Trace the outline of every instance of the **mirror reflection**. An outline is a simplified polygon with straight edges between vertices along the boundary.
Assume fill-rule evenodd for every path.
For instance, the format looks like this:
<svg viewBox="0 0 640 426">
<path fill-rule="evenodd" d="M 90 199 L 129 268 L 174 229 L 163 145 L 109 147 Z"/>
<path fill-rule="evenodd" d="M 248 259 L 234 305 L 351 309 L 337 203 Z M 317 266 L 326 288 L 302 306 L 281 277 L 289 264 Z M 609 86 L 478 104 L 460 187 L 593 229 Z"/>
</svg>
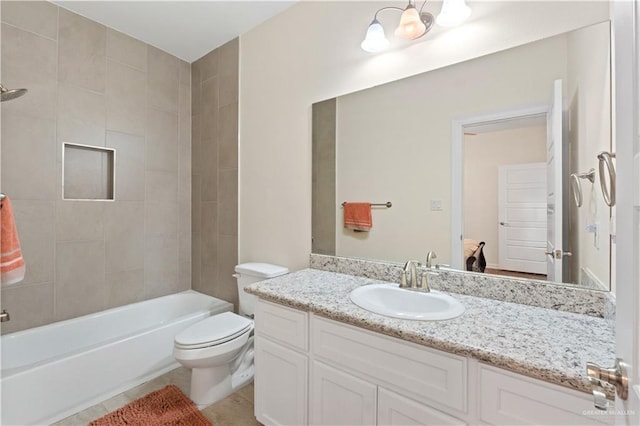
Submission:
<svg viewBox="0 0 640 426">
<path fill-rule="evenodd" d="M 415 259 L 424 263 L 429 250 L 437 254 L 430 263 L 456 269 L 550 281 L 594 288 L 611 289 L 611 209 L 604 201 L 597 170 L 599 152 L 616 152 L 611 140 L 610 79 L 610 24 L 606 22 L 319 103 L 313 104 L 313 186 L 312 249 L 313 253 L 398 262 Z M 366 233 L 343 227 L 343 202 L 368 202 L 382 205 L 372 207 L 372 228 Z M 583 178 L 570 179 L 571 173 L 582 177 L 595 168 L 594 180 Z M 481 241 L 484 262 L 478 262 Z"/>
</svg>

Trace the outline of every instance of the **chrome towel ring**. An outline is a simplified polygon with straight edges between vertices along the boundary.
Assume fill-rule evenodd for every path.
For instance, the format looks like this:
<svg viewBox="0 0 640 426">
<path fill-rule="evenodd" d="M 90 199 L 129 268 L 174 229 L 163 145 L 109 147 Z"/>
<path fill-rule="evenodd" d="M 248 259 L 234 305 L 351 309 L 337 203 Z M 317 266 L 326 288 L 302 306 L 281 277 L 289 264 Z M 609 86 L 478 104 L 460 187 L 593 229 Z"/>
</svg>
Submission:
<svg viewBox="0 0 640 426">
<path fill-rule="evenodd" d="M 616 201 L 615 197 L 616 185 L 616 174 L 614 165 L 612 159 L 615 158 L 615 153 L 603 151 L 598 154 L 597 157 L 599 161 L 599 177 L 602 191 L 605 202 L 610 207 L 614 206 Z M 609 187 L 607 187 L 607 176 L 609 183 Z M 608 175 L 605 174 L 605 166 Z"/>
<path fill-rule="evenodd" d="M 595 181 L 595 169 L 591 168 L 589 171 L 581 173 L 573 173 L 570 175 L 571 187 L 573 195 L 574 200 L 576 207 L 581 207 L 583 202 L 582 188 L 581 184 L 580 179 L 585 179 L 589 180 L 593 184 Z"/>
</svg>

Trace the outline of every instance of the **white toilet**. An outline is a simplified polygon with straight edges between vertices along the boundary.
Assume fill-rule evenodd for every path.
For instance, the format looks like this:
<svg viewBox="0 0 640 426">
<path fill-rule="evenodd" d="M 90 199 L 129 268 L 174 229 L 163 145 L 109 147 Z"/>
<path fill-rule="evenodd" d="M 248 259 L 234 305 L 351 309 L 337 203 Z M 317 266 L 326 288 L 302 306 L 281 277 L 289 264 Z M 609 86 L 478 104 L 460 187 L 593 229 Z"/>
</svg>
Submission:
<svg viewBox="0 0 640 426">
<path fill-rule="evenodd" d="M 225 312 L 207 318 L 183 330 L 175 337 L 173 354 L 176 360 L 185 367 L 192 369 L 190 398 L 198 407 L 202 408 L 222 399 L 252 380 L 254 375 L 253 352 L 253 319 L 255 297 L 244 292 L 244 288 L 251 283 L 283 275 L 289 272 L 286 267 L 263 263 L 244 263 L 235 267 L 239 297 L 239 315 L 232 312 Z"/>
</svg>

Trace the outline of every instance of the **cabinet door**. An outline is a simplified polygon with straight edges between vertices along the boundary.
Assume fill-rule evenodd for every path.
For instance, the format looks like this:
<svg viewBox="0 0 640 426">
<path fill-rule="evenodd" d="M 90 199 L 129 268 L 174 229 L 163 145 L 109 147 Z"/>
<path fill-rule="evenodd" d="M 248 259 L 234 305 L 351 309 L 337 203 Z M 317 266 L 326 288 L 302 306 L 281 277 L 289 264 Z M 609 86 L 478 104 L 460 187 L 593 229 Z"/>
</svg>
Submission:
<svg viewBox="0 0 640 426">
<path fill-rule="evenodd" d="M 390 426 L 427 425 L 465 425 L 466 423 L 459 419 L 452 417 L 430 407 L 383 388 L 378 388 L 378 425 Z"/>
<path fill-rule="evenodd" d="M 255 360 L 255 413 L 257 420 L 266 425 L 302 425 L 307 424 L 307 392 L 308 360 L 306 356 L 272 342 L 266 338 L 257 336 L 255 340 L 256 355 Z"/>
<path fill-rule="evenodd" d="M 310 423 L 314 425 L 376 425 L 376 385 L 352 376 L 344 372 L 326 365 L 315 360 L 312 365 L 310 407 Z"/>
</svg>

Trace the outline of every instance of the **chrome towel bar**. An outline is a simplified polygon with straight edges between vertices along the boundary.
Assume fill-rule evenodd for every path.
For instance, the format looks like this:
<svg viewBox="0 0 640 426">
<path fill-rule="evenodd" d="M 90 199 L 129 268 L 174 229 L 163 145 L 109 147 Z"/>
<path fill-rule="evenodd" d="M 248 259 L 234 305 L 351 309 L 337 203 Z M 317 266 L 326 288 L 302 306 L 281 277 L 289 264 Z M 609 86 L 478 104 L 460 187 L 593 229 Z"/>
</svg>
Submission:
<svg viewBox="0 0 640 426">
<path fill-rule="evenodd" d="M 391 202 L 387 202 L 385 203 L 371 203 L 371 206 L 379 206 L 389 208 L 393 207 Z M 345 202 L 344 202 L 340 205 L 343 206 L 347 203 Z"/>
</svg>

